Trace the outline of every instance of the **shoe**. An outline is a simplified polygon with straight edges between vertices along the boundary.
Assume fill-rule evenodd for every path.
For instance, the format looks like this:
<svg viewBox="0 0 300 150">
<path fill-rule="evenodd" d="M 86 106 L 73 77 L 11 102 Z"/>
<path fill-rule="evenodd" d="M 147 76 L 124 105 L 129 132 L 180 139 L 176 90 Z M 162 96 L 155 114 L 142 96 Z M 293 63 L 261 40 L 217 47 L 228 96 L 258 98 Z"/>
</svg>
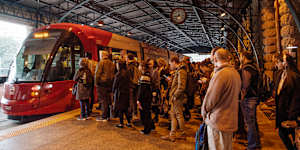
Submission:
<svg viewBox="0 0 300 150">
<path fill-rule="evenodd" d="M 80 116 L 76 119 L 81 121 L 83 120 L 85 120 L 87 119 Z"/>
<path fill-rule="evenodd" d="M 129 123 L 125 125 L 129 128 L 132 128 L 132 125 Z"/>
<path fill-rule="evenodd" d="M 183 140 L 186 140 L 186 136 L 185 132 L 182 132 L 181 134 L 180 132 L 176 138 Z"/>
<path fill-rule="evenodd" d="M 140 133 L 146 135 L 147 135 L 151 132 L 146 132 L 143 130 L 141 130 Z"/>
<path fill-rule="evenodd" d="M 106 122 L 109 120 L 106 118 L 99 117 L 95 119 L 97 120 L 95 121 L 99 121 Z"/>
<path fill-rule="evenodd" d="M 123 128 L 123 125 L 122 124 L 118 124 L 114 126 L 118 128 Z"/>
<path fill-rule="evenodd" d="M 175 137 L 174 136 L 166 135 L 167 136 L 162 136 L 161 139 L 173 142 L 175 142 Z"/>
</svg>

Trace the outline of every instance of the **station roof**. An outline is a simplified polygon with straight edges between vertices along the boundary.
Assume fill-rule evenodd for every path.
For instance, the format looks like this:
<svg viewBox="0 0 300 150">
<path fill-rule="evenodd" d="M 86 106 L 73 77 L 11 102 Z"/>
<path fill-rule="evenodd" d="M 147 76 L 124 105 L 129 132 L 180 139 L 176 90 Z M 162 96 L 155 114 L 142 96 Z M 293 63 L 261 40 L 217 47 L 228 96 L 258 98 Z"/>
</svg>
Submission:
<svg viewBox="0 0 300 150">
<path fill-rule="evenodd" d="M 248 5 L 250 0 L 162 0 L 1 0 L 0 2 L 16 7 L 29 8 L 25 10 L 32 10 L 39 15 L 37 22 L 42 24 L 46 24 L 60 22 L 69 22 L 89 25 L 132 38 L 141 41 L 178 52 L 208 52 L 213 47 L 218 46 L 225 47 L 228 32 L 228 28 L 235 30 L 237 27 L 232 18 L 228 15 L 222 16 L 225 8 L 234 17 L 239 16 L 240 11 Z M 177 8 L 183 8 L 187 16 L 184 22 L 180 24 L 174 23 L 171 19 L 171 13 Z M 99 23 L 103 23 L 103 26 L 99 26 Z"/>
</svg>

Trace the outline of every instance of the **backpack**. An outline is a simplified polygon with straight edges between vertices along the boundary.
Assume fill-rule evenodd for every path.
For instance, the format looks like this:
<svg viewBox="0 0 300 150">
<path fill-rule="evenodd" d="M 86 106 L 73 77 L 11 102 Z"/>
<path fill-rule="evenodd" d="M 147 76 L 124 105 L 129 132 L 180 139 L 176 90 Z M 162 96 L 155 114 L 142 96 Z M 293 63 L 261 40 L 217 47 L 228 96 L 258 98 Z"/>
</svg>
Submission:
<svg viewBox="0 0 300 150">
<path fill-rule="evenodd" d="M 259 101 L 265 100 L 270 95 L 271 91 L 270 85 L 269 83 L 269 79 L 266 74 L 263 73 L 260 69 L 253 65 L 247 64 L 243 67 L 244 69 L 248 67 L 256 71 L 257 71 L 258 75 L 257 80 L 256 89 L 255 91 L 252 87 L 251 89 L 254 94 L 255 92 L 255 94 L 259 99 Z"/>
<path fill-rule="evenodd" d="M 128 69 L 129 67 L 129 71 L 131 75 L 131 81 L 134 85 L 138 85 L 138 84 L 140 77 L 140 72 L 137 67 L 133 64 L 129 64 L 128 67 L 129 65 Z"/>
</svg>

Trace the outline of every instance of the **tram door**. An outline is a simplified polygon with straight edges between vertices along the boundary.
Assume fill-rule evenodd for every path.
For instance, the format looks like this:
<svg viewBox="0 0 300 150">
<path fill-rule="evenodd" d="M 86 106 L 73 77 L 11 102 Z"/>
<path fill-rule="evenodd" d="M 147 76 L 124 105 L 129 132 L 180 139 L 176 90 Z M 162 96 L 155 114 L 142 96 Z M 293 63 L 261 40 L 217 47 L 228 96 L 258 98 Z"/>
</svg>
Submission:
<svg viewBox="0 0 300 150">
<path fill-rule="evenodd" d="M 40 100 L 40 107 L 46 106 L 50 109 L 52 109 L 47 112 L 55 111 L 53 112 L 65 111 L 70 110 L 79 106 L 80 105 L 75 103 L 74 97 L 72 94 L 72 88 L 74 83 L 73 78 L 74 74 L 79 68 L 79 59 L 83 54 L 83 49 L 79 41 L 75 36 L 71 36 L 72 39 L 68 39 L 60 45 L 54 57 L 51 65 L 47 73 L 46 80 L 42 87 L 41 95 Z"/>
</svg>

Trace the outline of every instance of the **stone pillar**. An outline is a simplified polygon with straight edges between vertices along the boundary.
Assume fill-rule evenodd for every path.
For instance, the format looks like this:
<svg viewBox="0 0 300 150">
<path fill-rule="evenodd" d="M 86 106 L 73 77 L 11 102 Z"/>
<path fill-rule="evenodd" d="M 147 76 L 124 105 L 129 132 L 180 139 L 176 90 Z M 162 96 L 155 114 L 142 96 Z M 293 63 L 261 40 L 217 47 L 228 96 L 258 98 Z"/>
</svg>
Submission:
<svg viewBox="0 0 300 150">
<path fill-rule="evenodd" d="M 272 70 L 273 66 L 272 59 L 273 56 L 276 52 L 276 39 L 275 20 L 275 10 L 273 6 L 273 0 L 262 0 L 261 3 L 261 8 L 262 6 L 261 13 L 261 19 L 262 23 L 261 28 L 263 31 L 263 38 L 262 36 L 264 51 L 264 64 L 265 74 L 272 78 L 273 74 Z"/>
<path fill-rule="evenodd" d="M 289 46 L 296 46 L 300 47 L 300 33 L 298 30 L 293 17 L 287 5 L 284 0 L 279 0 L 279 13 L 280 17 L 281 35 L 281 45 L 283 50 L 287 50 L 286 47 Z M 298 59 L 297 57 L 298 63 L 298 69 L 300 69 L 300 48 L 298 48 Z M 300 0 L 292 0 L 296 3 L 295 7 L 296 6 L 300 6 Z M 300 8 L 298 7 L 296 7 L 295 10 L 298 14 L 300 12 Z"/>
</svg>

